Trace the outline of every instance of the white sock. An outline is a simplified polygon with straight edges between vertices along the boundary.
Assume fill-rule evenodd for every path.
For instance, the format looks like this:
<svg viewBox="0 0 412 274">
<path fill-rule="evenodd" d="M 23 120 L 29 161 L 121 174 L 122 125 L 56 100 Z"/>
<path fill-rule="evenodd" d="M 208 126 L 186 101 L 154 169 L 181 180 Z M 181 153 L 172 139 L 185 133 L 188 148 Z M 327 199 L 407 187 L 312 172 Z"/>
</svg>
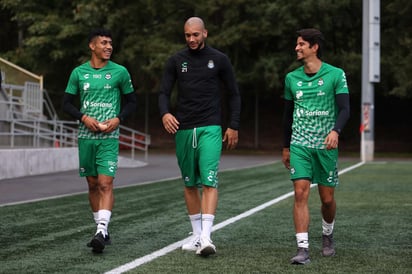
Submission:
<svg viewBox="0 0 412 274">
<path fill-rule="evenodd" d="M 322 218 L 322 223 L 323 235 L 331 235 L 333 232 L 334 224 L 335 220 L 334 219 L 332 223 L 328 223 L 323 219 Z"/>
<path fill-rule="evenodd" d="M 111 215 L 111 211 L 107 210 L 99 210 L 98 213 L 98 219 L 97 230 L 96 234 L 100 232 L 105 236 L 108 234 L 108 226 L 110 221 Z"/>
<path fill-rule="evenodd" d="M 202 233 L 201 235 L 208 238 L 209 239 L 211 238 L 211 234 L 214 220 L 215 216 L 211 214 L 202 214 Z"/>
<path fill-rule="evenodd" d="M 305 232 L 301 233 L 297 233 L 296 235 L 297 245 L 299 248 L 309 248 L 308 233 L 309 232 Z"/>
<path fill-rule="evenodd" d="M 194 235 L 200 235 L 202 231 L 202 217 L 200 213 L 197 214 L 189 215 L 190 221 L 191 221 L 192 229 Z"/>
</svg>

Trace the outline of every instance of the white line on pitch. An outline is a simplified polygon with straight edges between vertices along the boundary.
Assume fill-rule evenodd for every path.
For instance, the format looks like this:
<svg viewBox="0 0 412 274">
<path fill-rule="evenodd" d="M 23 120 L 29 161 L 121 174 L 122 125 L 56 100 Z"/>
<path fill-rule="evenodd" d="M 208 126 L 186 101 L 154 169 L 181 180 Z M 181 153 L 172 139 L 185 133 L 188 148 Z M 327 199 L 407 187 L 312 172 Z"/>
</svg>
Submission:
<svg viewBox="0 0 412 274">
<path fill-rule="evenodd" d="M 183 243 L 187 241 L 191 237 L 188 237 L 182 240 L 171 244 L 163 248 L 153 252 L 145 256 L 136 259 L 130 262 L 108 271 L 104 274 L 119 274 L 136 268 L 141 265 L 149 262 L 157 258 L 165 255 L 181 247 Z M 244 212 L 234 217 L 228 219 L 214 226 L 213 227 L 213 232 L 235 222 L 247 217 L 287 198 L 294 195 L 294 192 L 292 191 L 276 198 L 272 200 L 261 205 Z M 365 163 L 361 162 L 354 165 L 339 171 L 339 174 L 343 174 L 361 166 Z M 317 185 L 316 184 L 312 184 L 312 187 Z"/>
</svg>

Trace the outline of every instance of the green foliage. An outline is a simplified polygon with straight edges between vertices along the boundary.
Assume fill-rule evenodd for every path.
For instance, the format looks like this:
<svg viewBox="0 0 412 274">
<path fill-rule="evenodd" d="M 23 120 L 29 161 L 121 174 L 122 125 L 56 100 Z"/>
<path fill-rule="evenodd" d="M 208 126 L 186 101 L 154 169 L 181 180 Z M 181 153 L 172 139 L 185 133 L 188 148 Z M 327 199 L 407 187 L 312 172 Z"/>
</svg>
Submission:
<svg viewBox="0 0 412 274">
<path fill-rule="evenodd" d="M 0 7 L 8 12 L 2 13 L 15 23 L 22 36 L 22 44 L 3 53 L 9 60 L 37 73 L 45 76 L 46 88 L 54 90 L 64 90 L 68 75 L 73 67 L 89 58 L 86 39 L 88 31 L 95 27 L 106 27 L 113 31 L 115 48 L 113 59 L 123 64 L 130 70 L 138 90 L 142 92 L 156 92 L 158 87 L 164 63 L 169 55 L 184 46 L 183 23 L 189 16 L 199 16 L 203 18 L 209 32 L 208 43 L 226 53 L 232 60 L 241 89 L 247 92 L 272 93 L 282 94 L 284 75 L 299 64 L 295 60 L 294 48 L 295 42 L 295 30 L 306 27 L 316 27 L 321 29 L 327 40 L 327 48 L 324 60 L 345 70 L 348 76 L 351 92 L 359 93 L 361 84 L 362 24 L 362 0 L 310 0 L 304 1 L 220 0 L 206 1 L 170 0 L 110 1 L 84 0 L 21 1 L 11 0 L 0 0 Z M 381 53 L 381 83 L 376 85 L 376 92 L 403 97 L 412 97 L 412 81 L 410 77 L 412 54 L 409 50 L 412 30 L 408 18 L 412 11 L 412 4 L 401 0 L 381 0 L 381 36 L 382 40 Z M 13 33 L 17 37 L 14 26 L 6 25 Z"/>
</svg>

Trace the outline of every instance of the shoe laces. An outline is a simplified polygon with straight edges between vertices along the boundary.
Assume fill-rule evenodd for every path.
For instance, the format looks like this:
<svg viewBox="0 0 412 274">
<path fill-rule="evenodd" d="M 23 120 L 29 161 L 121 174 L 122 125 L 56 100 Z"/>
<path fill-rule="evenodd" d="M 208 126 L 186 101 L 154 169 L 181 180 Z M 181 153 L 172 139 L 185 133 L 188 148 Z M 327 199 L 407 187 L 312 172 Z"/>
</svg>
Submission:
<svg viewBox="0 0 412 274">
<path fill-rule="evenodd" d="M 323 246 L 331 246 L 333 243 L 333 238 L 332 234 L 330 235 L 323 235 Z"/>
</svg>

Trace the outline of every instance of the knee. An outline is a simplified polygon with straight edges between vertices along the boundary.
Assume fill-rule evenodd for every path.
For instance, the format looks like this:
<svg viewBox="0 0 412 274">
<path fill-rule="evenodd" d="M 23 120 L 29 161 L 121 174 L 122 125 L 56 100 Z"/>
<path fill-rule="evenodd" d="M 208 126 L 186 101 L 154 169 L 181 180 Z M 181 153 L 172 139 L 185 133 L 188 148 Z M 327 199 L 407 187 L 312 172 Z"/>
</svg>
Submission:
<svg viewBox="0 0 412 274">
<path fill-rule="evenodd" d="M 300 187 L 295 187 L 294 193 L 295 199 L 296 202 L 305 201 L 308 199 L 309 193 L 309 189 Z"/>
<path fill-rule="evenodd" d="M 99 185 L 96 183 L 89 183 L 88 186 L 89 192 L 94 193 L 94 192 L 98 192 L 99 190 Z"/>
<path fill-rule="evenodd" d="M 335 201 L 333 196 L 329 196 L 331 197 L 322 198 L 321 203 L 322 201 L 322 206 L 325 208 L 331 208 L 335 205 Z"/>
<path fill-rule="evenodd" d="M 103 182 L 99 184 L 99 191 L 102 192 L 108 192 L 112 191 L 112 183 L 110 182 Z"/>
</svg>

